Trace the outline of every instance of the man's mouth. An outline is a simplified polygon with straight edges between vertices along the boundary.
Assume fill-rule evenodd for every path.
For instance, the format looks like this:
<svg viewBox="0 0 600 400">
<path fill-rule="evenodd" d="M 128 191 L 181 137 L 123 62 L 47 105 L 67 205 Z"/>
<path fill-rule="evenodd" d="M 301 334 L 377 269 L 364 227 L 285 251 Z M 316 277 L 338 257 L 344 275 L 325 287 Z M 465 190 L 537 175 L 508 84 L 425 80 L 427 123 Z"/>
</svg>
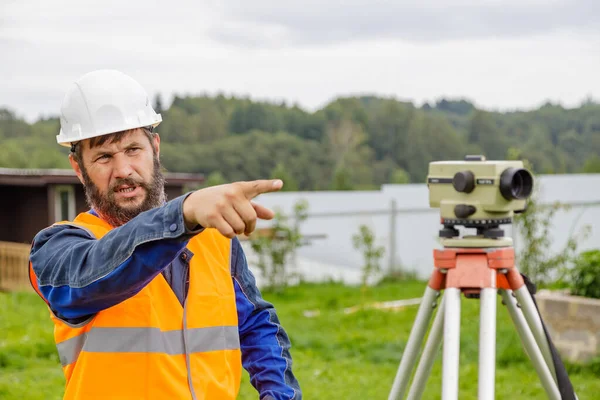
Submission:
<svg viewBox="0 0 600 400">
<path fill-rule="evenodd" d="M 128 197 L 132 197 L 136 196 L 140 194 L 141 187 L 137 185 L 120 185 L 114 189 L 114 192 L 118 194 L 119 196 Z"/>
<path fill-rule="evenodd" d="M 127 193 L 132 191 L 135 190 L 136 186 L 129 186 L 125 187 L 119 188 L 115 191 L 122 193 Z"/>
</svg>

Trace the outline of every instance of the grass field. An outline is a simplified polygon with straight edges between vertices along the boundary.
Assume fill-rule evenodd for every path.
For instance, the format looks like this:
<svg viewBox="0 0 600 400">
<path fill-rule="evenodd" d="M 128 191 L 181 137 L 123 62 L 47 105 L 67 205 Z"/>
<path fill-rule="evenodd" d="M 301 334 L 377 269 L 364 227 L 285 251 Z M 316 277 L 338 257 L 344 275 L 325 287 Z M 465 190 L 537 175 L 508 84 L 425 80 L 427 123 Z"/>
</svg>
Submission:
<svg viewBox="0 0 600 400">
<path fill-rule="evenodd" d="M 408 281 L 384 284 L 365 291 L 336 284 L 304 285 L 288 289 L 282 294 L 264 293 L 265 298 L 275 304 L 283 324 L 289 333 L 292 343 L 293 367 L 302 387 L 305 399 L 387 399 L 407 339 L 417 310 L 415 305 L 399 311 L 367 310 L 345 315 L 342 308 L 366 302 L 418 297 L 423 294 L 424 283 Z M 61 398 L 64 382 L 52 337 L 52 327 L 45 308 L 40 299 L 29 293 L 0 293 L 0 399 L 7 400 L 39 399 L 52 400 Z M 522 350 L 519 340 L 506 311 L 498 301 L 496 398 L 525 399 L 546 399 L 545 394 L 531 364 Z M 460 400 L 477 399 L 478 301 L 462 299 Z M 598 398 L 600 391 L 600 362 L 584 367 L 569 366 L 570 377 L 581 400 Z M 423 399 L 439 399 L 441 382 L 441 357 L 438 356 Z M 239 398 L 246 400 L 258 398 L 245 373 Z M 304 311 L 319 309 L 320 316 L 304 317 Z"/>
</svg>

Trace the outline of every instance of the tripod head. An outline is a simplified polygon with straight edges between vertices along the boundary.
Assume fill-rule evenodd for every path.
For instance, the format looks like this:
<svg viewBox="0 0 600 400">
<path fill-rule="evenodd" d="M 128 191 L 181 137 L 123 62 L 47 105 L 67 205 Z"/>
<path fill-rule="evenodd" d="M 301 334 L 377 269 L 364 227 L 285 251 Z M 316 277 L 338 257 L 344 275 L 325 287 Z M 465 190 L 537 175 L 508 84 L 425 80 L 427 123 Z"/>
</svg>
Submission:
<svg viewBox="0 0 600 400">
<path fill-rule="evenodd" d="M 527 199 L 531 196 L 533 188 L 533 175 L 524 166 L 522 161 L 487 161 L 484 156 L 466 156 L 464 161 L 441 161 L 429 163 L 428 182 L 430 207 L 440 209 L 442 228 L 439 232 L 439 236 L 444 239 L 461 240 L 456 225 L 476 229 L 476 234 L 468 240 L 487 239 L 482 243 L 468 245 L 468 247 L 490 247 L 494 239 L 500 239 L 505 235 L 499 225 L 512 223 L 514 214 L 525 211 Z"/>
</svg>

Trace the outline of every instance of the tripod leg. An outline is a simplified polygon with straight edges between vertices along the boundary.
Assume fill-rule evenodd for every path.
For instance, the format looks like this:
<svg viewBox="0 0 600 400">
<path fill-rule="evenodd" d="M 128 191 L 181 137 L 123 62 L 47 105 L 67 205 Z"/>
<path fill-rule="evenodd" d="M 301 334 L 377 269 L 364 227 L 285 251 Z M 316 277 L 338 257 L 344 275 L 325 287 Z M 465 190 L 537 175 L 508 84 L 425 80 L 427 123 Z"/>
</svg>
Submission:
<svg viewBox="0 0 600 400">
<path fill-rule="evenodd" d="M 479 349 L 479 375 L 478 400 L 495 400 L 495 373 L 496 351 L 496 321 L 497 289 L 493 288 L 483 288 L 480 294 L 480 326 Z"/>
<path fill-rule="evenodd" d="M 421 399 L 425 385 L 430 373 L 441 344 L 445 313 L 444 310 L 444 298 L 442 298 L 427 341 L 421 357 L 421 360 L 417 368 L 413 382 L 408 395 L 407 400 L 417 400 Z"/>
<path fill-rule="evenodd" d="M 433 310 L 435 302 L 440 292 L 427 286 L 421 303 L 405 349 L 388 399 L 393 400 L 401 399 L 405 393 L 412 369 L 414 368 L 415 360 L 424 338 Z"/>
<path fill-rule="evenodd" d="M 541 350 L 544 358 L 550 370 L 555 381 L 556 381 L 556 374 L 549 345 L 542 326 L 541 320 L 531 296 L 526 286 L 524 285 L 513 292 L 517 300 L 521 306 L 522 311 L 535 338 L 537 343 Z"/>
<path fill-rule="evenodd" d="M 503 299 L 527 353 L 530 358 L 544 388 L 550 400 L 561 400 L 561 396 L 549 368 L 544 359 L 541 351 L 537 344 L 533 335 L 522 313 L 518 308 L 515 300 L 509 291 L 502 290 L 502 295 Z"/>
<path fill-rule="evenodd" d="M 444 299 L 446 303 L 444 309 L 445 313 L 443 347 L 443 357 L 442 400 L 458 400 L 459 366 L 460 345 L 461 301 L 461 290 L 455 287 L 445 288 Z"/>
</svg>

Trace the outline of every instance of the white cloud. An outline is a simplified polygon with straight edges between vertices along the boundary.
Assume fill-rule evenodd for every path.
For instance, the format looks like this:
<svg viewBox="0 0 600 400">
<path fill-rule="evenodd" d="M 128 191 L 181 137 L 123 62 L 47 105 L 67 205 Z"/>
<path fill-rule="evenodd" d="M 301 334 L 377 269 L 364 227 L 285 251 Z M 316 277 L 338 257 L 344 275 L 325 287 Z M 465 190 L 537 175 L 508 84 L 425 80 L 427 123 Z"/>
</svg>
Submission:
<svg viewBox="0 0 600 400">
<path fill-rule="evenodd" d="M 455 0 L 451 2 L 440 0 L 339 0 L 323 2 L 318 0 L 295 1 L 263 0 L 244 1 L 236 0 L 222 0 L 222 19 L 228 22 L 226 31 L 219 25 L 209 32 L 215 39 L 231 44 L 252 43 L 265 46 L 339 43 L 357 40 L 391 38 L 411 42 L 432 42 L 474 38 L 519 37 L 531 35 L 550 33 L 563 29 L 574 29 L 600 33 L 600 3 L 596 0 Z M 277 32 L 277 35 L 269 35 L 269 39 L 264 37 L 270 32 Z"/>
<path fill-rule="evenodd" d="M 188 94 L 226 92 L 266 99 L 285 99 L 313 109 L 339 95 L 361 93 L 388 95 L 419 102 L 435 100 L 443 96 L 466 97 L 487 108 L 535 107 L 549 99 L 568 105 L 578 104 L 588 93 L 600 98 L 600 33 L 585 26 L 596 14 L 582 15 L 584 9 L 598 9 L 595 0 L 565 16 L 563 26 L 555 17 L 557 9 L 564 10 L 564 1 L 461 1 L 440 10 L 444 0 L 407 3 L 353 0 L 346 3 L 346 18 L 331 18 L 325 11 L 314 13 L 318 3 L 314 0 L 280 2 L 259 0 L 253 2 L 209 1 L 200 2 L 184 1 L 157 2 L 132 0 L 127 3 L 114 0 L 94 3 L 63 0 L 51 2 L 22 0 L 3 4 L 0 9 L 0 75 L 0 106 L 7 106 L 29 119 L 58 112 L 64 91 L 73 80 L 92 69 L 117 68 L 139 80 L 151 94 L 159 92 L 168 97 L 171 93 Z M 485 23 L 464 30 L 472 33 L 444 41 L 447 32 L 439 26 L 419 24 L 419 15 L 435 8 L 442 23 L 458 25 L 462 17 L 466 25 L 478 21 L 476 10 L 497 8 L 499 3 L 507 10 L 494 26 L 499 30 L 493 35 L 479 34 Z M 397 33 L 385 35 L 393 26 L 374 28 L 388 20 L 401 22 L 389 15 L 394 3 L 406 8 L 401 18 L 416 27 L 415 34 L 430 29 L 435 40 L 406 40 L 409 36 Z M 543 20 L 553 23 L 534 23 L 533 16 L 511 29 L 506 16 L 532 15 L 518 10 L 537 10 Z M 328 31 L 351 32 L 347 37 L 354 40 L 315 40 L 325 27 Z M 519 28 L 529 21 L 540 28 L 528 33 Z M 460 6 L 473 12 L 460 14 L 455 8 Z M 358 22 L 371 28 L 354 30 Z M 582 30 L 573 26 L 579 20 Z"/>
</svg>

